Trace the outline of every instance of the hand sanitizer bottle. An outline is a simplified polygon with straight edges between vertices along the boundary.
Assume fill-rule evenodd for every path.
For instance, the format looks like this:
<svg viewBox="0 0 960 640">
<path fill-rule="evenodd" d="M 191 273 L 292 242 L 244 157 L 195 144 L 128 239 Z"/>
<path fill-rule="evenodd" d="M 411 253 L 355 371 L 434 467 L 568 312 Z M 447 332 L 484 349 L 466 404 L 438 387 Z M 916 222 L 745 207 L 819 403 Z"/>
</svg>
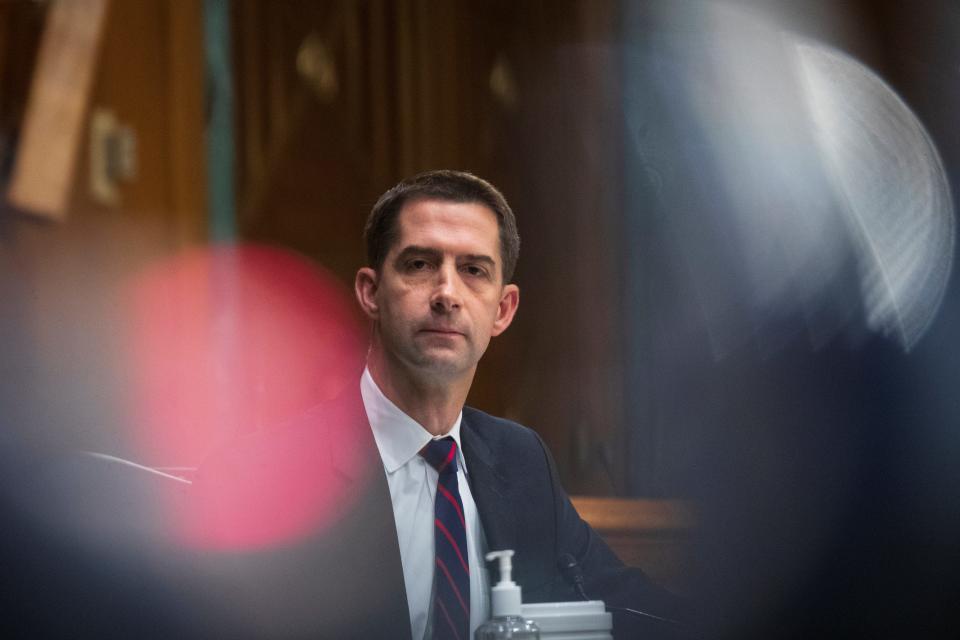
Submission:
<svg viewBox="0 0 960 640">
<path fill-rule="evenodd" d="M 511 580 L 512 564 L 511 558 L 515 553 L 511 550 L 489 552 L 486 556 L 487 561 L 499 560 L 500 580 L 491 590 L 492 619 L 477 628 L 473 640 L 495 640 L 508 639 L 539 640 L 540 634 L 536 624 L 523 618 L 521 614 L 521 587 Z"/>
</svg>

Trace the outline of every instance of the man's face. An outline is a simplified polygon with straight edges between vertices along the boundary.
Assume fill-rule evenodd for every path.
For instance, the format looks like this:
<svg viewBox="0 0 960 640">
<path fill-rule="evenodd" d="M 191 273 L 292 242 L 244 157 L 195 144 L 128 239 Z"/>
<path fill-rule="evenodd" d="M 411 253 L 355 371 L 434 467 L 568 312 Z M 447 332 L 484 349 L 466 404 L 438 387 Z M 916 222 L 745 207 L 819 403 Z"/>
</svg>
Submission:
<svg viewBox="0 0 960 640">
<path fill-rule="evenodd" d="M 518 302 L 517 286 L 502 284 L 502 264 L 497 217 L 483 204 L 421 199 L 406 203 L 397 218 L 398 239 L 390 249 L 378 274 L 368 267 L 357 274 L 357 295 L 362 307 L 375 322 L 374 348 L 390 368 L 398 366 L 410 374 L 436 381 L 451 381 L 465 374 L 472 375 L 492 336 L 499 335 L 509 326 Z"/>
</svg>

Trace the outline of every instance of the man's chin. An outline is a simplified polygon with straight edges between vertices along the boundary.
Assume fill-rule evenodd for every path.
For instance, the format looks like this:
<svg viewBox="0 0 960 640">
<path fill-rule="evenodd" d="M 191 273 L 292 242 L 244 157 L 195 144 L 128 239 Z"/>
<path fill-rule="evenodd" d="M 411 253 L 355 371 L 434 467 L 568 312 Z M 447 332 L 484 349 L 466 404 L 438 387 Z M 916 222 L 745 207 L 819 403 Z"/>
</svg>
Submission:
<svg viewBox="0 0 960 640">
<path fill-rule="evenodd" d="M 448 352 L 439 352 L 435 350 L 429 353 L 422 354 L 415 367 L 420 375 L 427 376 L 433 379 L 447 379 L 452 380 L 460 377 L 474 369 L 462 355 Z"/>
</svg>

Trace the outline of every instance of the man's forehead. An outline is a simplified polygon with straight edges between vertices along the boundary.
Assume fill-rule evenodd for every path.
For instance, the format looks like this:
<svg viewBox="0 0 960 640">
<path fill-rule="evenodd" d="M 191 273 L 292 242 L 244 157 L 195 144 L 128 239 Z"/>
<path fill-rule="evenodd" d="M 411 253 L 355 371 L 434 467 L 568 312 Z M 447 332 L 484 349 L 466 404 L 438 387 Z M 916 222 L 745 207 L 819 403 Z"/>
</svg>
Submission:
<svg viewBox="0 0 960 640">
<path fill-rule="evenodd" d="M 397 249 L 402 250 L 417 237 L 432 237 L 438 241 L 446 240 L 475 245 L 491 244 L 494 249 L 499 249 L 499 223 L 496 215 L 486 204 L 479 202 L 459 202 L 440 199 L 420 198 L 405 204 L 400 211 L 397 218 Z"/>
<path fill-rule="evenodd" d="M 470 210 L 480 217 L 497 222 L 497 215 L 488 204 L 480 200 L 457 200 L 425 195 L 417 195 L 404 202 L 399 211 L 398 218 L 402 219 L 405 213 L 414 210 L 428 210 L 447 209 Z"/>
</svg>

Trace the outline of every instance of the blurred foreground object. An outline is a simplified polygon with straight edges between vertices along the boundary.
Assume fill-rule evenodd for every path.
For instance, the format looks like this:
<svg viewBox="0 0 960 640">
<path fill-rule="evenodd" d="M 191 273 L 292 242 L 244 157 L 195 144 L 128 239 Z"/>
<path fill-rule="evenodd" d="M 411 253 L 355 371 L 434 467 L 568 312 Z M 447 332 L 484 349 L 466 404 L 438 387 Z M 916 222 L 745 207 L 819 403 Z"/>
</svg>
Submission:
<svg viewBox="0 0 960 640">
<path fill-rule="evenodd" d="M 71 192 L 100 43 L 108 7 L 108 0 L 69 0 L 52 3 L 42 38 L 28 104 L 24 117 L 23 130 L 14 165 L 8 196 L 10 203 L 32 213 L 59 220 L 66 216 Z"/>
<path fill-rule="evenodd" d="M 301 592 L 321 578 L 322 572 L 292 575 L 292 569 L 311 560 L 341 570 L 343 557 L 322 553 L 343 540 L 363 541 L 349 517 L 365 504 L 365 478 L 344 488 L 340 469 L 374 469 L 358 461 L 359 435 L 338 425 L 358 422 L 350 413 L 327 416 L 329 428 L 291 439 L 282 424 L 339 394 L 344 384 L 358 380 L 363 362 L 364 333 L 346 288 L 321 268 L 288 251 L 260 246 L 213 246 L 148 261 L 121 281 L 100 283 L 116 292 L 117 308 L 109 307 L 115 358 L 90 358 L 73 366 L 109 388 L 102 395 L 81 399 L 117 417 L 116 440 L 101 452 L 80 452 L 68 443 L 84 440 L 69 412 L 37 434 L 20 425 L 0 440 L 5 482 L 0 489 L 0 510 L 9 526 L 0 540 L 4 561 L 20 552 L 14 565 L 24 576 L 14 588 L 16 611 L 4 621 L 18 633 L 111 637 L 110 627 L 132 637 L 233 637 L 255 635 L 250 617 L 266 616 L 272 625 L 259 637 L 275 637 L 279 628 L 301 632 L 313 609 L 284 593 L 288 607 L 277 607 L 268 593 L 274 580 L 286 580 Z M 277 463 L 266 468 L 233 464 L 244 447 L 277 451 Z M 95 301 L 111 297 L 99 291 L 81 290 L 90 299 L 77 307 L 98 320 L 105 312 Z M 216 452 L 198 491 L 191 492 L 196 466 Z M 62 321 L 88 339 L 76 309 Z M 63 610 L 64 620 L 45 620 L 40 611 L 47 605 Z M 123 603 L 123 611 L 111 611 L 112 603 Z M 54 367 L 64 353 L 50 355 Z M 47 578 L 57 587 L 43 591 Z"/>
<path fill-rule="evenodd" d="M 344 286 L 320 268 L 288 251 L 265 247 L 224 245 L 190 250 L 155 260 L 126 278 L 121 284 L 117 317 L 112 319 L 113 358 L 76 363 L 77 370 L 112 383 L 109 393 L 75 400 L 97 407 L 82 410 L 115 417 L 114 441 L 88 455 L 70 449 L 73 441 L 86 448 L 98 441 L 84 438 L 67 407 L 55 416 L 63 422 L 24 433 L 21 441 L 8 443 L 8 456 L 36 449 L 50 462 L 38 468 L 35 480 L 52 492 L 50 499 L 19 499 L 26 510 L 56 533 L 72 536 L 94 548 L 118 549 L 117 541 L 150 555 L 154 544 L 196 543 L 193 532 L 203 527 L 186 507 L 182 496 L 196 466 L 239 435 L 272 429 L 336 395 L 362 371 L 364 335 L 351 299 Z M 316 478 L 323 470 L 299 468 L 306 476 L 291 474 L 283 488 L 294 497 L 276 517 L 263 519 L 258 528 L 238 526 L 226 528 L 232 546 L 247 544 L 267 545 L 309 533 L 331 504 L 330 485 Z M 275 504 L 258 505 L 255 496 L 240 495 L 227 488 L 216 499 L 239 501 L 248 524 Z M 93 306 L 82 311 L 97 318 L 102 309 Z M 350 450 L 349 436 L 343 435 L 343 447 Z M 78 317 L 66 317 L 67 324 L 78 322 Z M 18 484 L 9 488 L 14 494 L 22 487 Z M 326 445 L 334 446 L 338 433 Z"/>
<path fill-rule="evenodd" d="M 628 241 L 627 336 L 628 423 L 635 434 L 631 450 L 638 485 L 691 498 L 697 506 L 693 569 L 694 596 L 703 606 L 706 636 L 737 638 L 798 637 L 955 637 L 958 626 L 951 595 L 957 592 L 960 529 L 956 387 L 958 307 L 955 210 L 951 193 L 958 176 L 956 41 L 960 20 L 955 2 L 908 4 L 885 1 L 874 3 L 705 2 L 632 4 L 624 55 Z"/>
<path fill-rule="evenodd" d="M 226 245 L 191 250 L 152 265 L 129 280 L 127 291 L 130 307 L 130 369 L 136 381 L 133 401 L 135 437 L 144 463 L 156 466 L 196 466 L 218 445 L 235 436 L 273 427 L 334 396 L 363 369 L 364 335 L 350 294 L 333 276 L 289 251 L 267 247 Z"/>
<path fill-rule="evenodd" d="M 906 352 L 912 349 L 936 316 L 953 266 L 954 210 L 945 168 L 925 127 L 901 98 L 871 69 L 834 47 L 795 34 L 749 10 L 731 3 L 704 4 L 700 13 L 672 17 L 695 31 L 684 35 L 666 30 L 650 42 L 627 50 L 627 66 L 649 81 L 627 92 L 625 115 L 646 184 L 664 218 L 676 247 L 670 258 L 692 286 L 684 313 L 690 314 L 689 323 L 706 323 L 716 360 L 724 358 L 752 340 L 767 354 L 783 346 L 785 324 L 804 325 L 811 346 L 816 350 L 842 332 L 855 337 L 863 327 L 894 339 Z M 656 99 L 642 93 L 653 85 Z"/>
<path fill-rule="evenodd" d="M 814 132 L 827 168 L 842 204 L 858 259 L 862 296 L 869 327 L 882 333 L 894 335 L 903 348 L 908 351 L 923 334 L 939 309 L 951 270 L 955 237 L 954 211 L 946 174 L 937 150 L 917 117 L 887 84 L 872 71 L 841 52 L 811 43 L 795 44 Z"/>
</svg>

